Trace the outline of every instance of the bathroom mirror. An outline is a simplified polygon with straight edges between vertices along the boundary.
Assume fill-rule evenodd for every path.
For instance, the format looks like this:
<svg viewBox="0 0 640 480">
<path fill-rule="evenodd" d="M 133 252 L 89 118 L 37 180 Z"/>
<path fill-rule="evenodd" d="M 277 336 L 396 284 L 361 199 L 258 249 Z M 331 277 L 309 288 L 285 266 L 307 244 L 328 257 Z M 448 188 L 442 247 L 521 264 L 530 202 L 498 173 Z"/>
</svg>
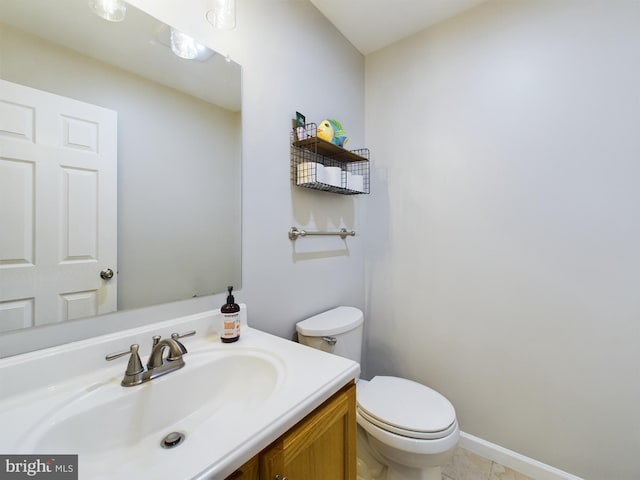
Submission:
<svg viewBox="0 0 640 480">
<path fill-rule="evenodd" d="M 48 335 L 52 327 L 68 321 L 223 292 L 227 285 L 241 286 L 241 127 L 240 66 L 213 51 L 191 61 L 173 54 L 168 26 L 128 4 L 124 21 L 110 23 L 92 12 L 88 0 L 0 0 L 0 78 L 3 82 L 0 129 L 0 186 L 5 192 L 0 210 L 0 291 L 0 333 L 36 328 Z M 50 129 L 63 137 L 62 145 L 47 149 L 60 167 L 45 179 L 35 176 L 44 170 L 26 153 L 12 154 L 42 137 L 38 110 L 20 96 L 34 93 L 45 104 L 60 101 L 73 107 L 79 105 L 113 112 L 114 123 L 104 125 L 78 113 L 62 113 Z M 92 280 L 91 285 L 59 287 L 48 303 L 38 303 L 21 283 L 56 286 L 70 278 L 73 285 L 80 274 L 64 272 L 47 277 L 36 267 L 46 251 L 51 251 L 60 265 L 81 266 Z M 72 158 L 94 155 L 100 162 L 108 149 L 102 135 L 106 131 L 113 131 L 115 160 L 111 184 L 101 183 L 105 176 L 92 167 L 74 165 Z M 50 203 L 38 188 L 47 181 L 58 189 Z M 113 255 L 106 262 L 99 249 L 109 242 Z M 5 97 L 15 86 L 18 99 Z M 109 201 L 107 210 L 99 209 Z M 59 200 L 63 207 L 52 205 Z"/>
</svg>

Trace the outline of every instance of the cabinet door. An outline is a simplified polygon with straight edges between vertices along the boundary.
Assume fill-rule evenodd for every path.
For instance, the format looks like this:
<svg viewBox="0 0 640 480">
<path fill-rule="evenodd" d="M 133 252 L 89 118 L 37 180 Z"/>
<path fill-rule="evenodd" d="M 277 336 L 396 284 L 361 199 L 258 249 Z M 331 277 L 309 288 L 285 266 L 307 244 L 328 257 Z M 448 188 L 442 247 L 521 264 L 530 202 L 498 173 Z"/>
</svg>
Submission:
<svg viewBox="0 0 640 480">
<path fill-rule="evenodd" d="M 255 456 L 241 467 L 224 480 L 259 480 L 259 467 L 258 458 L 259 457 Z"/>
<path fill-rule="evenodd" d="M 351 383 L 328 400 L 264 451 L 260 457 L 260 480 L 268 480 L 282 479 L 295 480 L 356 480 L 356 453 L 355 384 Z"/>
</svg>

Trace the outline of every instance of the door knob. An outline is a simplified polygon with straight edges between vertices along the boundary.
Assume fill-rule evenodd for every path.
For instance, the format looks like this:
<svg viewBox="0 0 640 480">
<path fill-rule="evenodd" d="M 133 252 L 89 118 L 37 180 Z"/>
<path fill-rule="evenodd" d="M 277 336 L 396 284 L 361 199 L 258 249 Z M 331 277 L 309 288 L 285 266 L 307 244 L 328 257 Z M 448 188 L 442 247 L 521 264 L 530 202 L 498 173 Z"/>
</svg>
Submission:
<svg viewBox="0 0 640 480">
<path fill-rule="evenodd" d="M 107 268 L 100 271 L 100 277 L 105 280 L 109 280 L 109 279 L 113 278 L 114 274 L 113 270 L 109 268 Z"/>
</svg>

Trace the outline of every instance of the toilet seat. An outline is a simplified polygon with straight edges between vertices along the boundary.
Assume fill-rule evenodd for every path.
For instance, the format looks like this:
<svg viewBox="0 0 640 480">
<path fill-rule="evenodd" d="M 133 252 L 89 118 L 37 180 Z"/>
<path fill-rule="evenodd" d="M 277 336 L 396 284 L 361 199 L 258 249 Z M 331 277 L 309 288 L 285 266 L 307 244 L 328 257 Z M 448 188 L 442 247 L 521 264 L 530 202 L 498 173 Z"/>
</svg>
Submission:
<svg viewBox="0 0 640 480">
<path fill-rule="evenodd" d="M 435 440 L 450 436 L 457 428 L 455 410 L 451 403 L 443 396 L 431 388 L 404 378 L 385 376 L 377 376 L 368 382 L 358 381 L 357 402 L 357 409 L 363 419 L 384 430 L 405 437 L 422 440 Z"/>
</svg>

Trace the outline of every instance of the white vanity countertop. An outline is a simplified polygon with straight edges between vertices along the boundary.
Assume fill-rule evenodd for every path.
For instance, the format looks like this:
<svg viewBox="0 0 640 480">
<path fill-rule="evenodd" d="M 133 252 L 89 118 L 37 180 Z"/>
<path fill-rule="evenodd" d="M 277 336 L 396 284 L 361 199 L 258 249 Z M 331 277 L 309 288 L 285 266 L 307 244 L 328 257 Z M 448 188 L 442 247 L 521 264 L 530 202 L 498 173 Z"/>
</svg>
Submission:
<svg viewBox="0 0 640 480">
<path fill-rule="evenodd" d="M 359 374 L 359 365 L 353 361 L 319 351 L 246 326 L 246 309 L 241 314 L 245 322 L 238 342 L 223 345 L 218 336 L 219 311 L 208 312 L 0 360 L 0 424 L 3 428 L 0 449 L 4 454 L 79 454 L 79 480 L 157 479 L 166 478 L 190 480 L 223 479 L 297 423 L 325 400 Z M 73 408 L 77 399 L 97 405 L 103 397 L 122 402 L 123 398 L 142 406 L 140 416 L 147 410 L 146 399 L 153 398 L 154 390 L 163 392 L 160 410 L 165 409 L 168 426 L 149 428 L 149 433 L 130 441 L 117 438 L 113 448 L 102 439 L 93 440 L 94 431 L 80 432 L 84 440 L 69 439 L 63 422 L 85 407 Z M 151 336 L 158 334 L 167 339 L 172 332 L 184 333 L 195 329 L 197 335 L 180 339 L 189 351 L 184 357 L 185 367 L 139 386 L 125 388 L 119 385 L 127 363 L 126 357 L 109 363 L 103 359 L 106 354 L 127 349 L 132 342 L 140 344 L 140 355 L 145 365 L 151 346 Z M 224 375 L 234 375 L 234 358 L 266 358 L 269 362 L 269 392 L 254 399 L 237 397 L 237 401 L 226 402 L 224 394 L 207 382 L 209 376 L 222 375 L 220 371 L 206 370 L 208 358 L 226 358 L 225 362 L 211 365 L 224 366 Z M 202 409 L 197 403 L 191 413 L 168 420 L 175 411 L 203 396 L 205 391 L 219 396 L 224 399 Z M 160 448 L 160 440 L 173 430 L 186 433 L 185 442 L 171 449 Z M 247 383 L 261 383 L 262 370 L 250 371 L 252 364 L 250 360 L 239 373 Z M 114 406 L 122 403 L 107 403 L 97 409 L 117 425 L 120 414 Z M 136 424 L 130 425 L 124 412 L 123 425 L 102 431 L 120 431 L 119 437 L 136 432 Z M 47 435 L 52 438 L 50 445 L 78 445 L 75 452 L 68 446 L 56 451 L 39 451 Z M 86 425 L 95 430 L 94 415 Z M 83 429 L 80 415 L 75 428 Z M 66 409 L 72 413 L 59 414 Z M 212 412 L 204 417 L 202 411 Z"/>
</svg>

